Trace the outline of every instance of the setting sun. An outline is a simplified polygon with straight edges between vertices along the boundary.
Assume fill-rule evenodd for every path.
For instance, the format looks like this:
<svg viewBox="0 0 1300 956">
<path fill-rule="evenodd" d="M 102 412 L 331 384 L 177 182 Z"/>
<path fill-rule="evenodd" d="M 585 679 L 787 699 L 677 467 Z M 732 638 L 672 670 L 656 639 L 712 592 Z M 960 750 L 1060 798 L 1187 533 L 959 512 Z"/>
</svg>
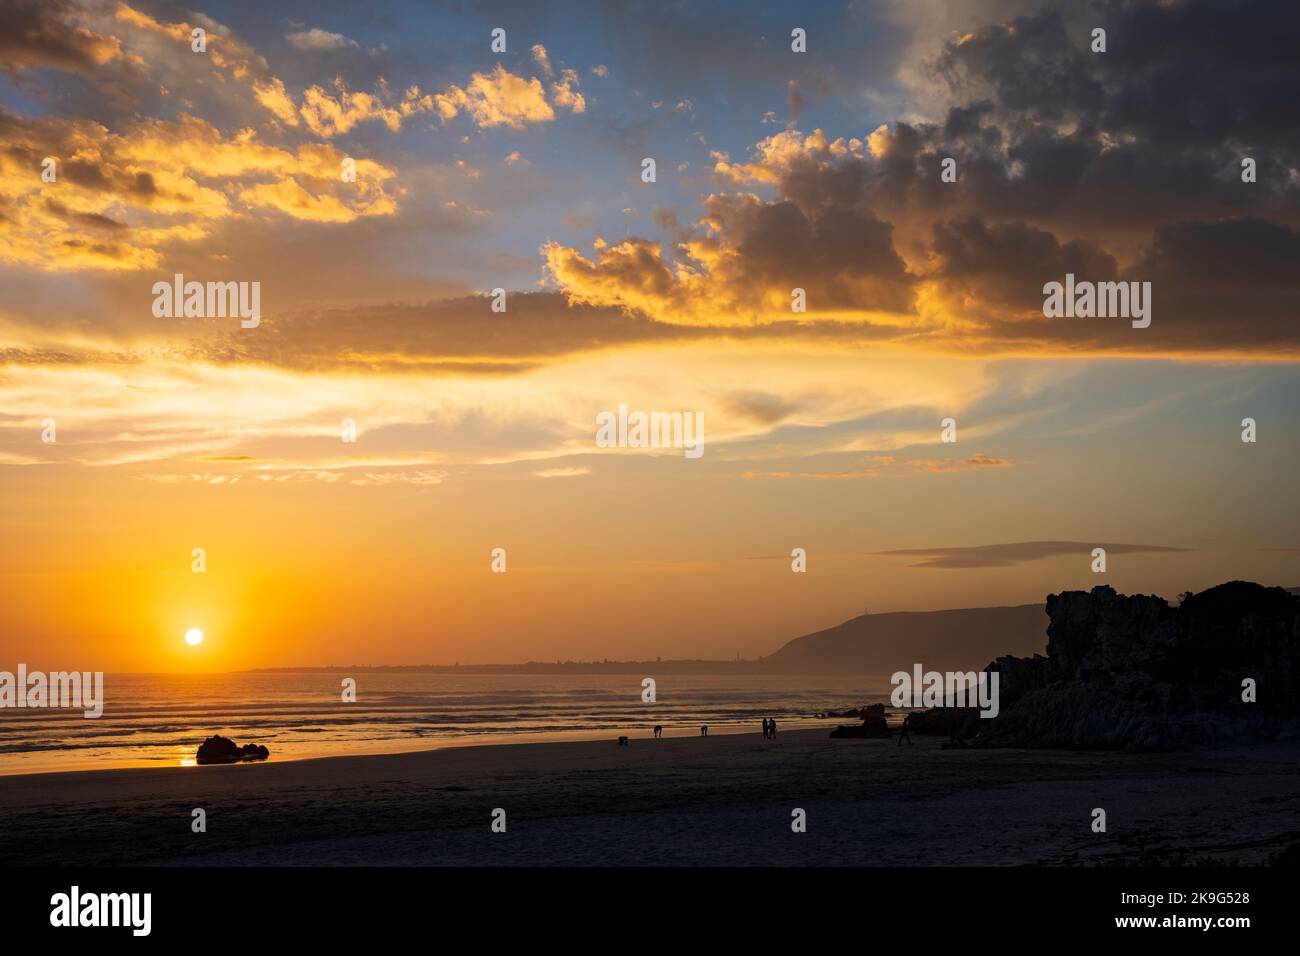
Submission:
<svg viewBox="0 0 1300 956">
<path fill-rule="evenodd" d="M 185 636 L 186 642 L 192 646 L 196 646 L 202 643 L 204 636 L 201 630 L 196 628 L 189 629 Z"/>
</svg>

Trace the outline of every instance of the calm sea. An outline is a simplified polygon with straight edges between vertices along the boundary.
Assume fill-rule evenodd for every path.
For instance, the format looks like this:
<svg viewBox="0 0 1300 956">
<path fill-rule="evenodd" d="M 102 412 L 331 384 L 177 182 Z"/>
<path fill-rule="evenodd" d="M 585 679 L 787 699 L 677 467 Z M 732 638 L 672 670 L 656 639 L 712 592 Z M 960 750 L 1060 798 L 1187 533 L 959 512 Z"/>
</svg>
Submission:
<svg viewBox="0 0 1300 956">
<path fill-rule="evenodd" d="M 718 676 L 665 676 L 658 679 L 656 702 L 642 703 L 641 677 L 630 675 L 459 675 L 357 671 L 357 703 L 341 703 L 342 672 L 187 675 L 106 674 L 104 714 L 98 719 L 85 719 L 80 711 L 0 709 L 0 775 L 90 768 L 193 765 L 197 746 L 204 737 L 219 733 L 239 743 L 264 743 L 275 760 L 348 754 L 400 752 L 463 744 L 601 738 L 621 735 L 648 736 L 656 723 L 670 736 L 699 734 L 700 724 L 709 724 L 710 734 L 758 730 L 762 717 L 775 717 L 782 729 L 836 724 L 812 716 L 828 709 L 842 710 L 866 702 L 888 702 L 889 681 L 826 677 Z"/>
</svg>

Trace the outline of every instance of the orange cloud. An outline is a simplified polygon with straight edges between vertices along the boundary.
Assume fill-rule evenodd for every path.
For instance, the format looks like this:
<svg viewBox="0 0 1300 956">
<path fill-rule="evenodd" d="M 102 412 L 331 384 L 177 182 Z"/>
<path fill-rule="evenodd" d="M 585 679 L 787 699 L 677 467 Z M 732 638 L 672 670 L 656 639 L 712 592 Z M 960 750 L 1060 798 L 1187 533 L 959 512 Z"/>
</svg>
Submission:
<svg viewBox="0 0 1300 956">
<path fill-rule="evenodd" d="M 756 144 L 752 161 L 744 163 L 732 163 L 726 153 L 713 152 L 714 172 L 725 179 L 739 184 L 779 184 L 800 164 L 828 167 L 832 161 L 850 157 L 862 158 L 864 143 L 858 138 L 828 140 L 820 128 L 806 136 L 793 128 L 773 135 Z"/>
<path fill-rule="evenodd" d="M 0 112 L 0 131 L 6 146 L 0 153 L 0 230 L 6 240 L 0 245 L 0 261 L 30 265 L 43 270 L 131 270 L 157 267 L 169 244 L 199 241 L 210 234 L 213 223 L 240 213 L 239 204 L 273 210 L 307 221 L 348 222 L 364 216 L 393 215 L 397 203 L 385 188 L 394 171 L 370 160 L 356 159 L 356 183 L 341 182 L 343 153 L 328 145 L 310 144 L 290 150 L 265 144 L 252 129 L 227 137 L 206 121 L 183 114 L 177 121 L 147 120 L 134 123 L 119 134 L 93 122 L 50 118 L 28 120 Z M 42 160 L 55 159 L 55 182 L 42 181 Z"/>
<path fill-rule="evenodd" d="M 266 63 L 252 48 L 233 37 L 223 26 L 206 17 L 199 16 L 196 21 L 163 22 L 124 3 L 119 3 L 114 12 L 115 20 L 145 33 L 175 41 L 177 48 L 191 54 L 192 31 L 199 27 L 205 31 L 205 57 L 216 67 L 237 79 L 244 80 L 256 73 L 265 71 Z"/>
<path fill-rule="evenodd" d="M 490 74 L 475 73 L 466 89 L 454 85 L 434 99 L 439 114 L 445 122 L 465 111 L 479 127 L 505 126 L 521 128 L 531 123 L 549 122 L 555 119 L 554 110 L 546 99 L 542 83 L 535 77 L 526 79 L 508 72 L 499 63 Z"/>
<path fill-rule="evenodd" d="M 586 107 L 585 98 L 576 88 L 579 82 L 576 71 L 569 69 L 562 71 L 559 78 L 551 86 L 552 97 L 556 106 L 568 109 L 575 114 L 582 114 Z"/>
<path fill-rule="evenodd" d="M 418 86 L 411 86 L 397 105 L 389 106 L 379 97 L 369 93 L 349 91 L 340 78 L 335 80 L 336 95 L 332 95 L 319 86 L 312 86 L 305 91 L 300 111 L 303 121 L 313 133 L 327 138 L 346 133 L 363 122 L 381 120 L 394 133 L 400 131 L 403 121 L 411 116 L 433 110 L 435 101 L 431 95 L 422 94 Z M 282 83 L 275 79 L 278 89 L 259 88 L 258 99 L 280 116 L 284 115 L 284 104 L 279 97 L 284 91 Z"/>
<path fill-rule="evenodd" d="M 116 61 L 128 62 L 133 68 L 144 65 L 140 59 L 125 52 L 118 38 L 88 29 L 81 13 L 60 0 L 40 0 L 40 2 L 20 2 L 7 4 L 0 12 L 0 69 L 11 71 L 27 69 L 47 68 L 88 73 Z"/>
<path fill-rule="evenodd" d="M 276 77 L 271 77 L 265 82 L 255 82 L 253 87 L 256 100 L 275 115 L 282 122 L 291 127 L 296 127 L 300 124 L 297 108 L 292 99 L 288 94 L 282 81 Z"/>
</svg>

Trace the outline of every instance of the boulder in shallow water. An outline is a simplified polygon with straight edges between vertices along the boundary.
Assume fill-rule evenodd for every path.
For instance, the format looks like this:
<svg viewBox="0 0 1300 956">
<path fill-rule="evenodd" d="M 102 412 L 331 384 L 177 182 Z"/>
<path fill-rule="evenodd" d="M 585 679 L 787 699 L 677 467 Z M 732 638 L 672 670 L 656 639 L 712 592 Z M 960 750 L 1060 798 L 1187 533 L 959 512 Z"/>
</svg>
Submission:
<svg viewBox="0 0 1300 956">
<path fill-rule="evenodd" d="M 197 750 L 197 764 L 217 764 L 232 763 L 251 760 L 260 760 L 269 758 L 269 749 L 261 745 L 247 744 L 241 747 L 231 740 L 220 735 L 215 735 L 206 739 Z"/>
</svg>

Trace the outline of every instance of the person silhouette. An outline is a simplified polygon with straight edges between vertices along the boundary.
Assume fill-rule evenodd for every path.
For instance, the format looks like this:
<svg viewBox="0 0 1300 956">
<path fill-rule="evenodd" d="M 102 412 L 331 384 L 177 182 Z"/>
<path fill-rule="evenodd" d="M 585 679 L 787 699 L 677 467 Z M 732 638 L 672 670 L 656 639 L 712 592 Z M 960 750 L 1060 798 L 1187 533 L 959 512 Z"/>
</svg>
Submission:
<svg viewBox="0 0 1300 956">
<path fill-rule="evenodd" d="M 910 713 L 905 716 L 904 720 L 900 726 L 900 735 L 897 744 L 900 747 L 905 738 L 910 746 L 913 744 L 910 738 L 909 731 L 910 722 L 912 718 L 912 714 Z"/>
<path fill-rule="evenodd" d="M 770 738 L 774 740 L 777 732 L 777 723 L 774 717 L 768 720 Z"/>
<path fill-rule="evenodd" d="M 708 725 L 701 725 L 701 736 L 707 737 L 708 733 Z"/>
<path fill-rule="evenodd" d="M 762 723 L 762 734 L 764 739 L 768 739 L 769 735 L 769 723 L 767 718 L 763 718 Z"/>
</svg>

